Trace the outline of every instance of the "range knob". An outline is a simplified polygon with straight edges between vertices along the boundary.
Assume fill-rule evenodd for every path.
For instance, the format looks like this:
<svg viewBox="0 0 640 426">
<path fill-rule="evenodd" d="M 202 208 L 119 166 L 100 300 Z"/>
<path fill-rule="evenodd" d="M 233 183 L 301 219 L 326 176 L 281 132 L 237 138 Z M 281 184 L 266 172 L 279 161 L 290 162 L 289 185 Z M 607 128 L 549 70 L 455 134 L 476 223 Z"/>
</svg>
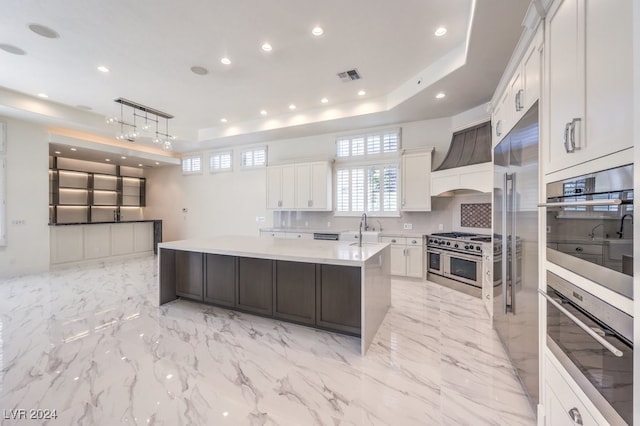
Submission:
<svg viewBox="0 0 640 426">
<path fill-rule="evenodd" d="M 479 250 L 480 252 L 481 248 L 480 246 L 476 246 L 475 248 L 478 252 Z"/>
<path fill-rule="evenodd" d="M 465 245 L 464 248 L 466 250 L 468 250 L 470 247 L 471 246 Z"/>
<path fill-rule="evenodd" d="M 459 245 L 457 243 L 453 246 L 456 248 L 459 248 Z"/>
<path fill-rule="evenodd" d="M 447 240 L 446 245 L 449 246 L 450 244 L 449 240 L 448 242 Z"/>
</svg>

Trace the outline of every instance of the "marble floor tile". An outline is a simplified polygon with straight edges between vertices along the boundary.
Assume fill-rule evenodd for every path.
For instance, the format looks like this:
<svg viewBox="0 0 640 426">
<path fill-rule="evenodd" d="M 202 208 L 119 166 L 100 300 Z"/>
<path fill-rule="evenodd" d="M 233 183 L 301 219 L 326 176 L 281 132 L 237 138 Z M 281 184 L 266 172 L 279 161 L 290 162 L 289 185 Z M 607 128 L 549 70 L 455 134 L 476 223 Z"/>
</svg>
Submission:
<svg viewBox="0 0 640 426">
<path fill-rule="evenodd" d="M 392 281 L 392 306 L 366 356 L 359 356 L 359 339 L 182 300 L 157 307 L 156 257 L 146 257 L 105 264 L 77 267 L 0 281 L 0 424 L 5 425 L 45 424 L 50 425 L 429 425 L 535 425 L 535 417 L 480 300 L 428 282 L 397 280 Z M 10 417 L 32 409 L 56 410 L 57 419 L 27 421 Z"/>
</svg>

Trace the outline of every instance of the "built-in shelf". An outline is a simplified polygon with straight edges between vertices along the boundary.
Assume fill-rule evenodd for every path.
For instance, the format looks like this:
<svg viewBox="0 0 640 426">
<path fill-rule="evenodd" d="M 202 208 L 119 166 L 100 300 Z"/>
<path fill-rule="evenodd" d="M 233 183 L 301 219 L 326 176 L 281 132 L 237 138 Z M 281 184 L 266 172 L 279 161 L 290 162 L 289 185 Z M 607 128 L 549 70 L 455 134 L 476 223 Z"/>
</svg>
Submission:
<svg viewBox="0 0 640 426">
<path fill-rule="evenodd" d="M 139 208 L 145 206 L 145 195 L 146 181 L 144 177 L 128 176 L 121 175 L 119 166 L 113 167 L 114 175 L 88 171 L 71 170 L 57 167 L 57 158 L 53 157 L 49 174 L 49 220 L 51 224 L 66 223 L 86 223 L 116 221 L 121 220 L 121 207 L 135 207 Z"/>
</svg>

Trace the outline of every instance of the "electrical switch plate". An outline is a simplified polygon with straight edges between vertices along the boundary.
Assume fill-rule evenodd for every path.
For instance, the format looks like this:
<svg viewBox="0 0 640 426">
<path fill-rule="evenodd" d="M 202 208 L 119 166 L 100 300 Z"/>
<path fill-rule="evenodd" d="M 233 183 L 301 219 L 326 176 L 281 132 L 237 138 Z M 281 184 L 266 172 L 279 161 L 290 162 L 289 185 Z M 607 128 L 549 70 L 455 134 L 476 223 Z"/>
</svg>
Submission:
<svg viewBox="0 0 640 426">
<path fill-rule="evenodd" d="M 444 230 L 444 228 L 443 224 L 439 224 L 438 226 L 438 230 Z"/>
<path fill-rule="evenodd" d="M 256 222 L 260 222 L 261 223 L 265 222 L 265 217 L 263 216 L 257 216 L 256 218 Z"/>
<path fill-rule="evenodd" d="M 327 222 L 327 228 L 330 228 L 331 226 L 331 222 Z"/>
<path fill-rule="evenodd" d="M 404 223 L 404 230 L 412 230 L 412 224 L 410 223 Z"/>
</svg>

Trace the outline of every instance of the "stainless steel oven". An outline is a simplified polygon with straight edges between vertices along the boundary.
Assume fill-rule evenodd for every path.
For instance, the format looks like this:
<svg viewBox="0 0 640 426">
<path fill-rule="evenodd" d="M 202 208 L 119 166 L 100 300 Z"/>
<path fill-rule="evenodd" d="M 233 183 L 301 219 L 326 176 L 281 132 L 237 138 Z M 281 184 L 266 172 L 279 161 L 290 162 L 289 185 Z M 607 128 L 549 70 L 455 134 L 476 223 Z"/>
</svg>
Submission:
<svg viewBox="0 0 640 426">
<path fill-rule="evenodd" d="M 567 371 L 609 422 L 611 424 L 633 424 L 633 318 L 625 313 L 552 273 L 547 271 L 547 292 L 538 290 L 547 300 L 547 345 Z"/>
<path fill-rule="evenodd" d="M 427 279 L 442 284 L 448 285 L 456 289 L 465 291 L 467 286 L 471 286 L 475 290 L 470 290 L 470 294 L 475 294 L 477 289 L 482 289 L 482 250 L 486 240 L 490 241 L 492 237 L 475 234 L 453 232 L 449 233 L 433 234 L 426 237 L 427 271 Z"/>
<path fill-rule="evenodd" d="M 547 184 L 547 202 L 543 204 L 547 213 L 547 256 L 548 260 L 628 298 L 633 300 L 632 269 L 627 265 L 632 265 L 633 247 L 633 164 L 619 167 Z"/>
</svg>

